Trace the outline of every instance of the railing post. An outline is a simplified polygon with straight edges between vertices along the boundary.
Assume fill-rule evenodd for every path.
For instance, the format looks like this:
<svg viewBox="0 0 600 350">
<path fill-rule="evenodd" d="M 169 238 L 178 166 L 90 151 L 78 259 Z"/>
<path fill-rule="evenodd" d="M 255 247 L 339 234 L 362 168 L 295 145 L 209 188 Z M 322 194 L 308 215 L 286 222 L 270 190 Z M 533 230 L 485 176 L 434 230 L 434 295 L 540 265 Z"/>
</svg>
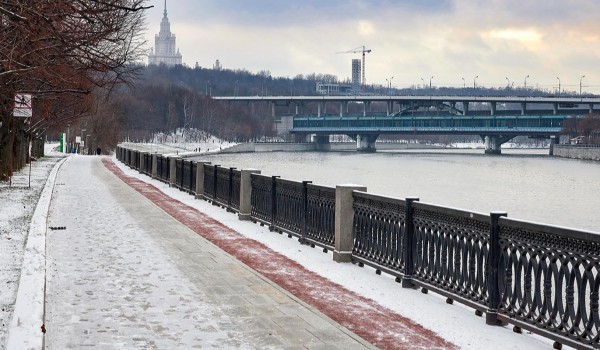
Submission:
<svg viewBox="0 0 600 350">
<path fill-rule="evenodd" d="M 402 278 L 402 288 L 413 288 L 412 278 L 414 270 L 414 252 L 413 248 L 414 244 L 414 232 L 413 203 L 420 200 L 416 197 L 410 197 L 405 199 L 406 206 L 405 209 L 405 241 L 403 254 L 404 260 L 404 274 Z"/>
<path fill-rule="evenodd" d="M 500 302 L 500 294 L 498 282 L 498 270 L 501 251 L 499 243 L 499 225 L 498 221 L 501 216 L 507 216 L 507 212 L 495 211 L 490 213 L 490 220 L 491 218 L 489 245 L 487 277 L 488 287 L 488 308 L 486 312 L 486 324 L 491 325 L 498 325 L 498 309 Z"/>
<path fill-rule="evenodd" d="M 365 186 L 350 184 L 345 185 L 336 185 L 335 210 L 335 228 L 334 245 L 333 260 L 337 262 L 351 262 L 352 258 L 352 252 L 354 244 L 353 235 L 354 219 L 353 196 L 353 191 L 359 191 L 366 192 L 367 188 Z"/>
<path fill-rule="evenodd" d="M 276 188 L 277 190 L 276 183 L 276 179 L 280 177 L 278 176 L 272 176 L 271 191 L 271 224 L 269 228 L 270 232 L 275 230 L 275 224 L 277 213 L 277 203 Z"/>
<path fill-rule="evenodd" d="M 252 169 L 241 169 L 240 190 L 240 206 L 238 216 L 239 220 L 251 220 L 251 195 L 252 191 L 251 178 L 251 174 L 259 174 L 262 172 L 260 170 Z"/>
<path fill-rule="evenodd" d="M 176 173 L 177 175 L 176 168 L 176 161 L 179 157 L 172 156 L 172 157 L 167 158 L 171 160 L 169 162 L 170 168 L 170 172 L 169 187 L 177 187 L 177 180 Z"/>
<path fill-rule="evenodd" d="M 196 183 L 195 199 L 204 199 L 204 164 L 210 164 L 210 162 L 197 162 Z"/>
<path fill-rule="evenodd" d="M 307 243 L 306 235 L 307 237 L 307 228 L 308 206 L 308 192 L 307 185 L 313 181 L 304 181 L 302 182 L 303 186 L 303 209 L 302 224 L 299 241 L 302 245 Z"/>
</svg>

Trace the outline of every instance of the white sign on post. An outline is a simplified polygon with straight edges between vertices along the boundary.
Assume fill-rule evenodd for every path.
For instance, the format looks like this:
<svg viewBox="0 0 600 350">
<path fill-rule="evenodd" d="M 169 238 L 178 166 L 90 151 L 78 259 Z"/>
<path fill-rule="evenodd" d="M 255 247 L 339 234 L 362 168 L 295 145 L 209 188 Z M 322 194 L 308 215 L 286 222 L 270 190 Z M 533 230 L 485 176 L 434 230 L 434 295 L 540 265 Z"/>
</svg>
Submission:
<svg viewBox="0 0 600 350">
<path fill-rule="evenodd" d="M 32 116 L 32 96 L 29 94 L 15 94 L 15 105 L 13 115 L 15 117 L 27 118 Z"/>
<path fill-rule="evenodd" d="M 76 141 L 74 142 L 78 143 L 81 143 L 82 142 L 81 137 L 82 136 L 76 136 Z"/>
</svg>

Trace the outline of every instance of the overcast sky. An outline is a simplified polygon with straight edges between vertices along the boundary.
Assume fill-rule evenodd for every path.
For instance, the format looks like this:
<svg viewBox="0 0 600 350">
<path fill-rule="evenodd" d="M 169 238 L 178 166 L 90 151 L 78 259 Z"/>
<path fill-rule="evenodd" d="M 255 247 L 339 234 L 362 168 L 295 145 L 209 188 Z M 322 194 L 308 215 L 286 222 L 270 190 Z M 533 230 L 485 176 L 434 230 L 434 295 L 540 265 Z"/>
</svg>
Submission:
<svg viewBox="0 0 600 350">
<path fill-rule="evenodd" d="M 196 62 L 203 67 L 212 67 L 217 58 L 226 69 L 245 69 L 255 72 L 268 69 L 273 76 L 293 77 L 298 74 L 319 73 L 335 74 L 342 80 L 351 76 L 351 58 L 360 58 L 361 54 L 336 54 L 336 52 L 352 50 L 364 45 L 373 51 L 366 56 L 366 83 L 387 85 L 386 78 L 396 87 L 404 87 L 432 82 L 434 86 L 463 86 L 472 86 L 477 75 L 476 85 L 506 86 L 509 80 L 516 87 L 523 87 L 527 75 L 527 85 L 556 90 L 560 78 L 562 90 L 578 91 L 582 75 L 583 91 L 600 93 L 600 0 L 343 0 L 167 0 L 168 14 L 184 63 L 193 66 Z M 154 34 L 158 33 L 165 0 L 149 0 L 155 7 L 147 12 L 147 22 L 149 47 L 154 46 Z"/>
</svg>

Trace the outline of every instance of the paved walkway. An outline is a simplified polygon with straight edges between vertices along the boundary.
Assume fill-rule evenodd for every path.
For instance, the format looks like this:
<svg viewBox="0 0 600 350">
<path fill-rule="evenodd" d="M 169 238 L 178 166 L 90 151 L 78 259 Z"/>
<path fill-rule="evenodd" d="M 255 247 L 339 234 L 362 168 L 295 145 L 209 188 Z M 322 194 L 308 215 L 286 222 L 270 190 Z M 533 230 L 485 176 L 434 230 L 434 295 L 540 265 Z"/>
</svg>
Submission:
<svg viewBox="0 0 600 350">
<path fill-rule="evenodd" d="M 376 346 L 382 348 L 450 348 L 454 347 L 426 329 L 305 269 L 296 263 L 222 225 L 203 214 L 172 199 L 148 184 L 125 176 L 106 157 L 103 164 L 98 157 L 71 157 L 59 172 L 48 222 L 50 228 L 47 238 L 46 349 L 79 349 L 87 347 L 102 349 L 127 348 L 155 349 L 226 348 L 261 349 L 267 348 L 304 349 L 367 349 Z"/>
</svg>

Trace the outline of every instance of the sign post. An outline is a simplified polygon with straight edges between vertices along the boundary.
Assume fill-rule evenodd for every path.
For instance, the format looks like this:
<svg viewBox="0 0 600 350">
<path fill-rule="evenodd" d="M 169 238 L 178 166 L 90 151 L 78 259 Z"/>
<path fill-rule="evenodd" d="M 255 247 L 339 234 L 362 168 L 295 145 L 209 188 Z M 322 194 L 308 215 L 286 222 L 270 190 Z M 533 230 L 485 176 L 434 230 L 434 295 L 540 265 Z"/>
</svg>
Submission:
<svg viewBox="0 0 600 350">
<path fill-rule="evenodd" d="M 18 118 L 28 118 L 32 117 L 32 94 L 16 94 L 14 102 L 13 117 Z M 29 175 L 29 186 L 30 188 L 31 168 L 31 135 L 29 135 L 29 150 L 28 159 L 30 164 Z M 13 164 L 13 152 L 11 152 L 10 169 L 10 177 L 9 186 L 13 185 L 12 184 Z M 15 131 L 14 126 L 15 124 L 13 122 L 12 148 L 14 149 L 14 139 Z"/>
</svg>

